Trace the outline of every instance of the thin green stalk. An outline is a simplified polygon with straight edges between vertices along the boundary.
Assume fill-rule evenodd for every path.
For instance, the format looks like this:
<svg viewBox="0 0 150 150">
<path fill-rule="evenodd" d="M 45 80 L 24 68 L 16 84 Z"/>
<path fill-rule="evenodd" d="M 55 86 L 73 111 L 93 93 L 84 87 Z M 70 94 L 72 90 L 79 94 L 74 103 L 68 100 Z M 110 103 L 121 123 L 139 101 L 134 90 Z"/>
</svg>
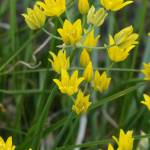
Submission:
<svg viewBox="0 0 150 150">
<path fill-rule="evenodd" d="M 51 72 L 52 71 L 54 70 L 52 68 L 46 69 L 48 68 L 42 68 L 40 69 L 27 70 L 12 72 L 2 72 L 1 71 L 0 76 L 15 74 L 19 75 L 20 74 L 25 74 L 23 73 L 27 74 L 34 73 L 42 72 L 46 72 L 47 70 Z M 117 72 L 115 71 L 120 72 L 135 72 L 140 73 L 141 71 L 141 69 L 135 69 L 121 68 L 110 68 L 109 71 L 113 71 Z M 107 67 L 94 67 L 93 70 L 101 70 L 104 71 L 102 70 L 106 71 L 107 69 Z M 75 69 L 79 70 L 83 70 L 83 68 L 79 67 L 70 67 L 69 70 L 77 70 Z"/>
<path fill-rule="evenodd" d="M 59 15 L 58 19 L 61 25 L 63 26 L 63 21 Z"/>
<path fill-rule="evenodd" d="M 10 62 L 14 60 L 14 58 L 16 58 L 24 49 L 37 35 L 36 33 L 35 35 L 34 35 L 23 44 L 21 48 L 20 48 L 15 52 L 14 53 L 14 54 L 7 59 L 6 62 L 3 62 L 5 63 L 0 66 L 0 70 L 1 72 L 4 68 L 5 70 L 5 68 Z"/>
<path fill-rule="evenodd" d="M 53 148 L 53 150 L 55 150 L 56 147 L 60 142 L 63 138 L 63 136 L 66 130 L 72 121 L 73 117 L 73 113 L 69 114 L 69 115 L 64 125 L 63 126 L 63 127 L 58 135 L 56 140 L 55 141 Z"/>
<path fill-rule="evenodd" d="M 62 41 L 62 38 L 59 37 L 54 35 L 48 31 L 44 28 L 41 29 L 48 35 L 53 38 L 57 40 Z"/>
<path fill-rule="evenodd" d="M 32 145 L 31 146 L 34 150 L 38 150 L 39 148 L 41 138 L 43 133 L 43 129 L 45 122 L 46 119 L 48 115 L 48 113 L 55 95 L 57 89 L 55 85 L 53 88 L 54 89 L 52 89 L 50 94 L 44 107 L 42 112 L 40 116 L 37 124 L 35 130 L 33 137 Z"/>
<path fill-rule="evenodd" d="M 71 128 L 65 140 L 63 145 L 67 145 L 67 144 L 69 141 L 74 135 L 73 135 L 76 127 L 79 121 L 79 118 L 77 118 L 72 124 L 70 128 Z"/>
</svg>

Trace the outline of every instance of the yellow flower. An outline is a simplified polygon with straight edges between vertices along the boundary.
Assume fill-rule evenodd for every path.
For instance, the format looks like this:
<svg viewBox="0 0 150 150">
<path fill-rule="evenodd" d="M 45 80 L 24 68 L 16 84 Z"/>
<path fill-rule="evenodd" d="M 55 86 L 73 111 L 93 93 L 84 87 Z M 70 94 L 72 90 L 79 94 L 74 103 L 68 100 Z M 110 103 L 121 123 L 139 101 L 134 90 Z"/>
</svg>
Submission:
<svg viewBox="0 0 150 150">
<path fill-rule="evenodd" d="M 150 96 L 146 94 L 144 94 L 144 99 L 146 99 L 140 102 L 145 105 L 148 109 L 150 112 Z"/>
<path fill-rule="evenodd" d="M 83 75 L 84 79 L 88 82 L 90 82 L 92 80 L 93 74 L 93 70 L 92 63 L 91 60 L 85 69 Z"/>
<path fill-rule="evenodd" d="M 49 58 L 48 60 L 51 62 L 53 70 L 59 74 L 59 72 L 60 74 L 62 69 L 67 70 L 69 67 L 70 66 L 69 57 L 66 57 L 66 51 L 62 50 L 59 50 L 58 55 L 57 53 L 57 57 L 53 52 L 49 52 L 50 54 L 53 58 L 53 60 L 52 60 Z"/>
<path fill-rule="evenodd" d="M 98 40 L 100 36 L 98 35 L 96 38 L 94 35 L 94 28 L 92 31 L 87 34 L 84 40 L 83 45 L 83 46 L 88 47 L 96 47 Z"/>
<path fill-rule="evenodd" d="M 108 150 L 114 150 L 113 146 L 110 144 L 108 146 Z"/>
<path fill-rule="evenodd" d="M 108 14 L 105 10 L 104 8 L 101 8 L 96 11 L 94 6 L 92 6 L 89 11 L 87 17 L 87 22 L 88 24 L 92 24 L 99 27 L 100 26 L 104 23 L 105 19 L 106 18 Z"/>
<path fill-rule="evenodd" d="M 114 135 L 113 138 L 116 142 L 118 146 L 118 149 L 116 150 L 132 150 L 133 148 L 133 143 L 134 139 L 132 133 L 133 135 L 133 131 L 129 131 L 125 134 L 123 130 L 121 128 L 119 138 L 118 140 Z"/>
<path fill-rule="evenodd" d="M 82 33 L 82 28 L 81 21 L 79 18 L 78 20 L 73 23 L 73 24 L 67 20 L 65 20 L 63 27 L 64 28 L 59 28 L 58 31 L 62 38 L 65 44 L 73 44 L 73 45 L 80 41 Z"/>
<path fill-rule="evenodd" d="M 123 61 L 128 57 L 130 50 L 128 49 L 122 49 L 117 46 L 114 46 L 108 49 L 108 53 L 110 60 L 114 61 L 115 62 L 119 62 Z"/>
<path fill-rule="evenodd" d="M 40 8 L 36 5 L 35 5 L 33 9 L 29 8 L 27 8 L 27 14 L 22 14 L 23 18 L 24 16 L 25 21 L 29 27 L 30 29 L 35 30 L 41 28 L 45 23 L 46 18 L 44 14 Z"/>
<path fill-rule="evenodd" d="M 53 79 L 53 80 L 57 85 L 58 86 L 60 91 L 63 93 L 68 94 L 70 96 L 76 93 L 77 91 L 78 93 L 78 87 L 84 79 L 83 77 L 78 78 L 78 72 L 77 70 L 73 72 L 73 73 L 70 78 L 69 75 L 67 71 L 62 69 L 61 74 L 61 81 L 60 81 L 57 79 Z"/>
<path fill-rule="evenodd" d="M 88 49 L 83 49 L 80 56 L 80 62 L 81 66 L 85 68 L 89 63 L 91 61 L 90 58 L 89 54 L 87 50 Z"/>
<path fill-rule="evenodd" d="M 134 33 L 133 32 L 133 27 L 131 26 L 129 26 L 123 29 L 119 32 L 115 34 L 114 39 L 110 34 L 109 38 L 109 42 L 110 48 L 108 48 L 108 54 L 110 59 L 115 62 L 119 62 L 125 60 L 128 56 L 130 51 L 134 48 L 137 43 L 138 45 L 138 41 L 136 41 L 138 38 L 138 34 Z"/>
<path fill-rule="evenodd" d="M 130 4 L 134 2 L 133 1 L 129 1 L 129 0 L 125 2 L 123 1 L 125 0 L 100 0 L 101 5 L 103 5 L 106 10 L 117 11 Z"/>
<path fill-rule="evenodd" d="M 148 36 L 150 36 L 150 32 L 149 31 Z"/>
<path fill-rule="evenodd" d="M 144 64 L 144 68 L 141 72 L 145 75 L 145 79 L 144 77 L 145 80 L 150 80 L 150 63 L 146 64 L 145 62 Z"/>
<path fill-rule="evenodd" d="M 89 4 L 88 0 L 79 0 L 78 5 L 79 12 L 82 14 L 86 14 L 88 12 L 89 8 Z"/>
<path fill-rule="evenodd" d="M 5 144 L 5 142 L 2 138 L 1 136 L 0 138 L 0 150 L 14 150 L 15 148 L 15 147 L 12 143 L 12 137 L 10 135 L 10 138 L 9 136 L 7 140 Z"/>
<path fill-rule="evenodd" d="M 44 0 L 44 2 L 42 2 L 38 1 L 37 4 L 38 5 L 43 9 L 43 11 L 46 16 L 52 16 L 50 17 L 55 16 L 59 16 L 63 13 L 65 12 L 66 8 L 66 0 Z"/>
<path fill-rule="evenodd" d="M 108 89 L 108 88 L 110 84 L 111 78 L 107 77 L 107 76 L 106 72 L 103 72 L 100 76 L 100 73 L 96 70 L 95 72 L 93 84 L 94 89 L 99 91 L 102 92 L 103 92 Z"/>
<path fill-rule="evenodd" d="M 85 96 L 84 95 L 82 91 L 80 90 L 77 95 L 77 97 L 75 101 L 73 107 L 72 105 L 72 110 L 78 115 L 82 113 L 86 113 L 88 109 L 91 104 L 91 102 L 89 102 L 89 95 Z"/>
<path fill-rule="evenodd" d="M 136 44 L 137 46 L 138 42 L 139 41 L 135 41 L 138 39 L 139 35 L 137 33 L 133 33 L 133 27 L 131 26 L 129 26 L 123 29 L 119 32 L 115 34 L 114 39 L 110 34 L 109 38 L 109 42 L 110 46 L 114 45 L 118 45 L 117 46 L 122 49 L 127 49 L 127 48 L 131 49 L 135 47 Z"/>
</svg>

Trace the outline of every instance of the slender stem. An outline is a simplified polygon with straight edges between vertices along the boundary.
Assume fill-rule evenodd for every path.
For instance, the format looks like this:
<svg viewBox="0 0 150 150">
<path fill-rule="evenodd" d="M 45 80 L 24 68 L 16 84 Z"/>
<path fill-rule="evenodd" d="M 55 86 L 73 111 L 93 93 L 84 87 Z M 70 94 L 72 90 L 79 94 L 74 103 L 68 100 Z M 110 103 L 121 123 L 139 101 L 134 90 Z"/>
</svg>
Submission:
<svg viewBox="0 0 150 150">
<path fill-rule="evenodd" d="M 109 47 L 104 46 L 102 47 L 92 47 L 80 45 L 76 45 L 77 48 L 84 48 L 98 50 L 105 50 Z M 64 48 L 70 48 L 74 46 L 71 45 L 58 45 L 57 47 L 66 49 Z"/>
<path fill-rule="evenodd" d="M 63 40 L 59 37 L 54 35 L 48 31 L 44 28 L 41 29 L 48 35 L 53 38 L 59 40 Z"/>
<path fill-rule="evenodd" d="M 48 70 L 45 68 L 40 68 L 42 69 L 27 70 L 23 71 L 9 72 L 4 72 L 0 73 L 0 76 L 14 74 L 19 74 L 30 73 L 45 72 Z M 124 72 L 135 72 L 140 73 L 141 71 L 141 69 L 135 69 L 121 68 L 110 68 L 109 71 L 113 71 Z M 95 70 L 103 70 L 101 71 L 106 70 L 109 68 L 103 67 L 96 67 L 92 69 Z M 72 67 L 68 69 L 71 70 L 77 70 L 75 69 L 79 70 L 83 70 L 83 68 L 79 67 Z M 51 68 L 49 68 L 48 71 L 53 71 L 53 69 Z"/>
<path fill-rule="evenodd" d="M 58 19 L 62 26 L 63 26 L 63 21 L 59 15 L 58 18 Z"/>
<path fill-rule="evenodd" d="M 106 73 L 107 72 L 108 73 L 112 67 L 113 67 L 114 63 L 111 63 L 111 65 L 107 67 Z"/>
</svg>

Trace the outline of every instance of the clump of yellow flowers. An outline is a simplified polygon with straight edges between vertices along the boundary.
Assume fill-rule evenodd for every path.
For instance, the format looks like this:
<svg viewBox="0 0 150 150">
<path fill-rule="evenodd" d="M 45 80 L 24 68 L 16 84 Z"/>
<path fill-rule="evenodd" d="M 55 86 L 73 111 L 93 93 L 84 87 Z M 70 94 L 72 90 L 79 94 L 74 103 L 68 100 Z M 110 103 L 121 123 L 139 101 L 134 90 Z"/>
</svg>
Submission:
<svg viewBox="0 0 150 150">
<path fill-rule="evenodd" d="M 108 16 L 109 11 L 117 11 L 132 3 L 134 1 L 128 1 L 118 0 L 114 1 L 110 0 L 108 1 L 104 0 L 100 0 L 101 7 L 98 8 L 93 5 L 90 6 L 89 0 L 78 0 L 77 6 L 80 14 L 84 16 L 82 19 L 78 18 L 73 21 L 67 17 L 64 21 L 59 17 L 66 11 L 67 7 L 66 0 L 44 0 L 44 2 L 38 0 L 33 7 L 33 9 L 29 8 L 27 9 L 27 13 L 23 14 L 25 20 L 30 29 L 34 30 L 41 28 L 48 33 L 44 26 L 46 21 L 46 17 L 57 17 L 60 22 L 62 27 L 58 27 L 57 31 L 60 37 L 58 37 L 49 33 L 49 35 L 53 37 L 62 41 L 62 45 L 58 45 L 61 47 L 56 56 L 55 52 L 49 51 L 50 56 L 48 60 L 51 64 L 53 70 L 59 75 L 60 75 L 60 79 L 58 78 L 53 79 L 59 89 L 61 93 L 66 94 L 74 99 L 74 104 L 72 110 L 78 114 L 86 113 L 90 105 L 93 105 L 89 101 L 89 96 L 84 96 L 90 92 L 89 88 L 101 93 L 105 92 L 109 88 L 111 80 L 111 77 L 109 77 L 109 69 L 100 73 L 99 70 L 95 70 L 91 57 L 91 52 L 95 49 L 100 49 L 97 47 L 100 35 L 95 35 L 96 28 L 103 25 L 107 16 Z M 138 34 L 133 32 L 133 26 L 128 26 L 117 33 L 113 36 L 109 34 L 109 43 L 107 46 L 106 44 L 101 48 L 108 51 L 108 55 L 111 61 L 116 62 L 124 61 L 129 55 L 131 50 L 138 44 Z M 81 65 L 81 72 L 77 69 L 74 71 L 70 71 L 75 53 L 79 48 L 80 50 L 79 64 Z M 71 56 L 69 51 L 68 53 L 67 47 L 72 48 L 72 53 Z M 77 93 L 77 99 L 75 97 Z"/>
<path fill-rule="evenodd" d="M 117 150 L 133 150 L 133 144 L 134 140 L 133 135 L 133 131 L 128 131 L 126 134 L 121 128 L 120 133 L 118 140 L 114 135 L 113 138 L 117 144 L 118 147 Z M 114 150 L 113 146 L 110 144 L 108 146 L 108 150 Z"/>
<path fill-rule="evenodd" d="M 28 27 L 33 30 L 42 28 L 53 38 L 61 40 L 61 44 L 56 47 L 60 48 L 57 53 L 50 51 L 49 61 L 53 70 L 59 75 L 53 80 L 60 92 L 70 97 L 73 101 L 71 110 L 77 114 L 75 115 L 81 115 L 86 113 L 91 105 L 92 107 L 91 93 L 91 89 L 101 94 L 108 90 L 113 79 L 109 74 L 109 70 L 113 64 L 120 62 L 125 61 L 138 43 L 138 33 L 134 32 L 134 29 L 132 25 L 130 25 L 122 29 L 113 36 L 108 34 L 108 44 L 106 44 L 102 47 L 98 47 L 100 36 L 99 34 L 95 34 L 96 29 L 103 25 L 110 11 L 118 11 L 130 4 L 134 2 L 130 0 L 125 1 L 123 0 L 100 0 L 99 7 L 92 5 L 90 6 L 89 0 L 78 0 L 77 6 L 79 13 L 83 17 L 73 20 L 69 19 L 66 14 L 66 18 L 62 21 L 61 15 L 65 14 L 67 7 L 66 0 L 43 0 L 45 2 L 37 1 L 33 7 L 33 9 L 29 8 L 27 9 L 27 13 L 24 13 L 23 16 Z M 98 68 L 95 68 L 91 55 L 92 52 L 99 49 L 103 51 L 104 49 L 112 63 L 111 65 L 106 67 L 106 71 L 100 72 Z M 133 131 L 129 131 L 126 133 L 122 130 L 120 130 L 119 138 L 113 137 L 118 146 L 117 150 L 132 150 L 134 138 L 133 137 Z M 48 31 L 44 27 L 47 17 L 55 17 L 60 21 L 61 27 L 56 29 L 60 38 L 52 34 Z M 150 64 L 144 63 L 144 69 L 140 71 L 145 75 L 145 80 L 150 80 Z M 140 103 L 145 104 L 150 111 L 150 97 L 145 94 L 144 96 L 145 100 Z M 1 143 L 6 146 L 12 146 L 12 149 L 16 148 L 12 145 L 11 138 L 9 138 L 8 142 L 4 143 L 1 138 Z M 108 150 L 115 150 L 111 143 L 108 146 Z M 73 63 L 75 56 L 77 61 Z M 76 52 L 80 56 L 76 56 Z"/>
</svg>

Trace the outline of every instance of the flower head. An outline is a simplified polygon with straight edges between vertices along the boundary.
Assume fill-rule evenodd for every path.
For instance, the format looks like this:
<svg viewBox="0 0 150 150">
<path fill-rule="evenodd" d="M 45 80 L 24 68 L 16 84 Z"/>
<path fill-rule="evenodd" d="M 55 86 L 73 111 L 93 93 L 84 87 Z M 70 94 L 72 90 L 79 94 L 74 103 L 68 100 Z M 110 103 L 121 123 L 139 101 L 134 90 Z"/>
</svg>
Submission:
<svg viewBox="0 0 150 150">
<path fill-rule="evenodd" d="M 144 100 L 140 102 L 143 104 L 147 107 L 150 112 L 150 96 L 146 94 L 144 94 Z"/>
<path fill-rule="evenodd" d="M 85 68 L 89 63 L 91 61 L 90 58 L 89 54 L 87 50 L 88 49 L 83 49 L 80 56 L 80 62 L 81 66 Z"/>
<path fill-rule="evenodd" d="M 24 17 L 25 21 L 30 29 L 35 30 L 41 28 L 45 23 L 46 18 L 42 10 L 36 5 L 35 5 L 33 9 L 29 8 L 27 8 L 27 12 L 25 15 L 25 13 L 21 15 Z"/>
<path fill-rule="evenodd" d="M 104 23 L 105 19 L 108 14 L 105 10 L 104 8 L 101 8 L 96 11 L 94 6 L 92 6 L 89 11 L 87 17 L 87 22 L 88 24 L 92 24 L 99 27 L 100 26 Z"/>
<path fill-rule="evenodd" d="M 84 79 L 83 77 L 78 78 L 78 72 L 77 70 L 73 72 L 73 73 L 70 77 L 67 71 L 63 69 L 61 71 L 61 81 L 57 79 L 53 79 L 54 83 L 55 82 L 59 88 L 59 90 L 63 93 L 68 94 L 70 96 L 76 93 L 77 91 L 78 93 L 78 87 Z"/>
<path fill-rule="evenodd" d="M 77 116 L 78 115 L 82 113 L 86 113 L 88 109 L 91 104 L 91 102 L 89 102 L 89 95 L 85 96 L 84 95 L 82 91 L 80 90 L 77 95 L 77 97 L 75 101 L 73 107 L 72 105 L 72 109 L 75 113 L 76 111 Z"/>
<path fill-rule="evenodd" d="M 92 63 L 91 60 L 85 69 L 83 73 L 83 78 L 84 76 L 85 81 L 90 82 L 92 80 L 93 74 L 93 70 Z"/>
<path fill-rule="evenodd" d="M 85 38 L 83 44 L 83 46 L 88 47 L 95 47 L 97 44 L 98 40 L 100 36 L 99 35 L 95 37 L 94 34 L 94 29 L 88 33 Z"/>
<path fill-rule="evenodd" d="M 1 136 L 0 138 L 0 150 L 14 150 L 15 148 L 15 147 L 12 143 L 12 137 L 10 135 L 10 138 L 9 136 L 7 140 L 5 144 L 5 142 L 2 138 Z"/>
<path fill-rule="evenodd" d="M 88 12 L 89 8 L 89 4 L 88 0 L 79 0 L 78 3 L 78 8 L 80 13 L 82 14 L 86 14 Z"/>
<path fill-rule="evenodd" d="M 67 20 L 65 20 L 63 27 L 64 28 L 59 28 L 58 31 L 62 38 L 65 44 L 73 44 L 73 45 L 80 41 L 82 33 L 82 30 L 81 21 L 79 18 L 78 20 L 73 23 L 73 24 Z"/>
<path fill-rule="evenodd" d="M 144 64 L 144 68 L 141 72 L 145 75 L 145 79 L 144 77 L 145 80 L 150 80 L 150 63 L 146 64 L 145 62 Z"/>
<path fill-rule="evenodd" d="M 118 140 L 114 135 L 113 138 L 116 142 L 118 146 L 118 149 L 116 150 L 132 150 L 133 148 L 133 142 L 134 140 L 133 135 L 133 131 L 129 131 L 125 134 L 123 130 L 121 128 L 119 138 Z"/>
<path fill-rule="evenodd" d="M 125 2 L 123 1 L 125 0 L 100 0 L 101 5 L 107 10 L 116 11 L 117 11 L 130 4 L 134 2 L 129 0 Z"/>
<path fill-rule="evenodd" d="M 95 72 L 93 84 L 94 89 L 99 91 L 102 92 L 103 92 L 108 89 L 108 88 L 110 84 L 111 78 L 107 77 L 107 76 L 106 72 L 103 72 L 100 76 L 100 73 L 96 70 Z"/>
<path fill-rule="evenodd" d="M 150 36 L 150 32 L 149 31 L 148 36 Z"/>
<path fill-rule="evenodd" d="M 138 38 L 138 34 L 134 33 L 133 32 L 133 28 L 134 27 L 130 26 L 128 27 L 127 27 L 123 29 L 119 32 L 115 34 L 114 39 L 110 34 L 109 38 L 109 42 L 110 48 L 108 48 L 108 54 L 110 59 L 115 62 L 120 62 L 124 60 L 128 57 L 130 51 L 134 48 L 137 43 L 138 45 L 138 41 L 136 41 Z"/>
<path fill-rule="evenodd" d="M 53 60 L 52 60 L 49 58 L 48 60 L 51 62 L 53 70 L 59 74 L 59 72 L 60 74 L 62 69 L 67 70 L 69 67 L 70 66 L 69 57 L 67 59 L 66 55 L 66 51 L 62 50 L 58 50 L 60 51 L 58 52 L 57 57 L 53 52 L 49 52 L 50 54 L 53 58 Z"/>
<path fill-rule="evenodd" d="M 66 8 L 66 0 L 44 0 L 44 2 L 37 1 L 39 2 L 35 3 L 40 6 L 43 10 L 43 11 L 46 16 L 52 16 L 50 17 L 55 16 L 59 16 L 63 13 L 65 12 Z"/>
</svg>

